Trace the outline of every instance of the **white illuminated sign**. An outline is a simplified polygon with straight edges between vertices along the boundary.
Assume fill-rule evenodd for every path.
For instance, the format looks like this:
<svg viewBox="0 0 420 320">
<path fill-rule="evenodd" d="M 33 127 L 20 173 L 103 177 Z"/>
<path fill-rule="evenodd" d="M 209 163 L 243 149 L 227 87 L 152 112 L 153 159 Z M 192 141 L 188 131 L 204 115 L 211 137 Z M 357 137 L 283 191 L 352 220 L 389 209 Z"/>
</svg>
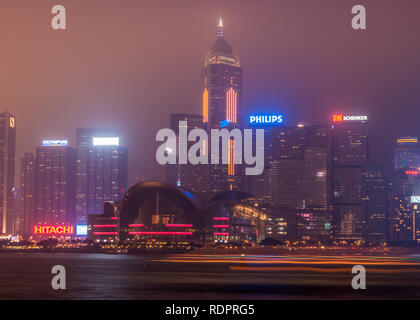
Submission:
<svg viewBox="0 0 420 320">
<path fill-rule="evenodd" d="M 343 120 L 346 121 L 367 121 L 368 119 L 368 117 L 366 116 L 343 116 Z"/>
<path fill-rule="evenodd" d="M 43 140 L 42 142 L 42 146 L 68 146 L 68 140 Z"/>
<path fill-rule="evenodd" d="M 411 203 L 420 203 L 420 196 L 411 196 Z"/>
<path fill-rule="evenodd" d="M 86 225 L 76 225 L 76 235 L 81 236 L 87 236 L 88 234 L 88 226 Z"/>
<path fill-rule="evenodd" d="M 94 137 L 93 140 L 93 145 L 96 146 L 119 146 L 119 137 Z"/>
</svg>

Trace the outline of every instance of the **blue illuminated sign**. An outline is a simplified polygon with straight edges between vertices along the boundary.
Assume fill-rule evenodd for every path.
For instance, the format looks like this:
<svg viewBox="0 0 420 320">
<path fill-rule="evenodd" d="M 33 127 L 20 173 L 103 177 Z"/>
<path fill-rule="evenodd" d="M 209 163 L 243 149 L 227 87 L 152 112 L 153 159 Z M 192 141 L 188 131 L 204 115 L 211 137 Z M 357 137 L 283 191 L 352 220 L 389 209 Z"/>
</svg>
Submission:
<svg viewBox="0 0 420 320">
<path fill-rule="evenodd" d="M 79 236 L 87 236 L 88 234 L 88 225 L 76 225 L 76 235 Z"/>
<path fill-rule="evenodd" d="M 279 114 L 276 115 L 274 114 L 270 115 L 250 115 L 249 118 L 249 123 L 252 125 L 282 125 L 284 121 L 284 116 Z"/>
<path fill-rule="evenodd" d="M 222 121 L 221 122 L 220 127 L 222 128 L 226 127 L 230 124 L 229 120 L 224 120 Z"/>
</svg>

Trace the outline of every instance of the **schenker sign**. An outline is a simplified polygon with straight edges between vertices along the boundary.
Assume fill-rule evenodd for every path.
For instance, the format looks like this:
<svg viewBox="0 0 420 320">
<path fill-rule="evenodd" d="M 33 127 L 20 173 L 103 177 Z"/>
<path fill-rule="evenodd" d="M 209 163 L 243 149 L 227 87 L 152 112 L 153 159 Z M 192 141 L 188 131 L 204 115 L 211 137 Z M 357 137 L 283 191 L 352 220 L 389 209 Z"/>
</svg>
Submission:
<svg viewBox="0 0 420 320">
<path fill-rule="evenodd" d="M 34 226 L 34 234 L 41 235 L 71 235 L 75 232 L 73 226 Z"/>
<path fill-rule="evenodd" d="M 353 121 L 366 121 L 368 120 L 368 116 L 364 115 L 354 116 L 345 116 L 342 114 L 335 114 L 333 117 L 333 122 L 338 123 L 336 122 Z"/>
</svg>

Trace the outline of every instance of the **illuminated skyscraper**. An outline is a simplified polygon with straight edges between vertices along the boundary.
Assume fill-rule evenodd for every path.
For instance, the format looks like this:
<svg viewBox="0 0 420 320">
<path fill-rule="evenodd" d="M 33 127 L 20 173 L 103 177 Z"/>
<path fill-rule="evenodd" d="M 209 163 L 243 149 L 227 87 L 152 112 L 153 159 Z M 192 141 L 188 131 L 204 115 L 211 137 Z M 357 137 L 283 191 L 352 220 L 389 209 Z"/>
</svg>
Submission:
<svg viewBox="0 0 420 320">
<path fill-rule="evenodd" d="M 208 124 L 209 128 L 220 128 L 222 122 L 227 120 L 228 122 L 233 124 L 238 122 L 239 118 L 242 83 L 242 70 L 240 66 L 239 58 L 230 45 L 224 38 L 224 29 L 221 19 L 220 21 L 217 34 L 217 39 L 209 52 L 207 53 L 202 74 L 203 117 L 203 121 Z"/>
<path fill-rule="evenodd" d="M 363 213 L 362 206 L 362 171 L 364 166 L 368 164 L 369 160 L 369 146 L 370 142 L 369 133 L 369 128 L 366 116 L 351 116 L 335 115 L 332 133 L 332 141 L 333 187 L 333 209 L 334 235 L 335 239 L 348 241 L 363 240 L 365 232 L 366 218 Z"/>
<path fill-rule="evenodd" d="M 35 157 L 33 153 L 25 153 L 23 158 L 21 160 L 20 192 L 20 203 L 19 226 L 20 224 L 19 232 L 26 235 L 30 234 L 32 230 L 33 220 L 33 216 L 35 208 L 35 174 L 36 164 Z"/>
<path fill-rule="evenodd" d="M 14 209 L 14 194 L 15 162 L 16 127 L 16 123 L 15 116 L 6 111 L 0 115 L 0 215 L 1 233 L 14 233 L 15 224 Z"/>
<path fill-rule="evenodd" d="M 121 200 L 124 193 L 127 187 L 127 178 L 128 156 L 127 149 L 119 145 L 119 133 L 116 129 L 88 128 L 78 128 L 76 134 L 77 147 L 76 182 L 76 209 L 77 223 L 83 224 L 87 222 L 87 214 L 103 214 L 103 202 Z"/>
<path fill-rule="evenodd" d="M 42 224 L 51 225 L 66 225 L 75 223 L 75 188 L 76 150 L 68 146 L 68 140 L 44 140 L 41 147 L 37 148 L 36 164 L 35 213 L 33 221 L 34 225 Z"/>
<path fill-rule="evenodd" d="M 217 39 L 211 49 L 206 56 L 202 75 L 203 121 L 208 129 L 225 127 L 230 129 L 239 127 L 240 112 L 241 108 L 242 70 L 240 66 L 239 58 L 230 45 L 224 38 L 224 28 L 221 18 L 220 20 L 217 33 Z M 229 159 L 231 160 L 229 165 L 211 165 L 211 173 L 212 181 L 210 184 L 213 192 L 239 189 L 242 184 L 242 166 L 238 165 L 233 165 L 234 151 L 234 143 L 231 139 L 229 149 Z"/>
<path fill-rule="evenodd" d="M 405 168 L 420 168 L 420 150 L 417 137 L 402 137 L 397 139 L 396 143 L 395 154 L 395 171 Z"/>
</svg>

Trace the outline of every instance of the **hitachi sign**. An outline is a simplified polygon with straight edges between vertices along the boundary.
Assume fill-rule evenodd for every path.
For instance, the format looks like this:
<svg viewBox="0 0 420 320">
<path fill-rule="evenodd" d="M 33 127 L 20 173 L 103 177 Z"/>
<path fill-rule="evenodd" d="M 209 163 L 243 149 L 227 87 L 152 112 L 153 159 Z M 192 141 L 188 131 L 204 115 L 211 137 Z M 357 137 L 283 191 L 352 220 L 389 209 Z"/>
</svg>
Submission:
<svg viewBox="0 0 420 320">
<path fill-rule="evenodd" d="M 63 226 L 34 226 L 34 234 L 39 234 L 43 235 L 50 234 L 72 234 L 74 233 L 73 226 L 67 226 L 69 227 Z"/>
<path fill-rule="evenodd" d="M 249 123 L 254 125 L 257 124 L 279 125 L 283 123 L 284 119 L 283 115 L 251 115 L 249 118 Z"/>
</svg>

